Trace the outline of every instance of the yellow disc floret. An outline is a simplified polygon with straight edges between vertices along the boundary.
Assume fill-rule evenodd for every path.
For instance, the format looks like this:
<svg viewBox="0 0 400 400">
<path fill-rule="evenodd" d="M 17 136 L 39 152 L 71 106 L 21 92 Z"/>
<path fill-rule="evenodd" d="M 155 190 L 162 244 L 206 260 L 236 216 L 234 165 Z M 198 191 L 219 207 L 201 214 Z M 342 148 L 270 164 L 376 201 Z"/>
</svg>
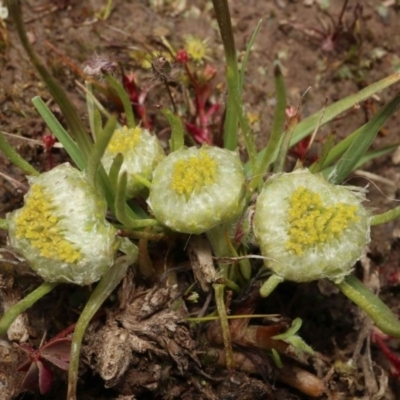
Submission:
<svg viewBox="0 0 400 400">
<path fill-rule="evenodd" d="M 137 145 L 140 140 L 141 136 L 141 131 L 142 131 L 140 127 L 130 128 L 124 126 L 121 128 L 116 130 L 113 135 L 108 145 L 107 149 L 110 153 L 115 155 L 119 153 L 125 154 L 127 152 L 133 149 Z"/>
<path fill-rule="evenodd" d="M 60 220 L 57 216 L 57 211 L 52 203 L 51 195 L 45 192 L 42 186 L 34 183 L 25 201 L 25 205 L 21 210 L 16 219 L 16 235 L 17 239 L 25 239 L 29 241 L 32 247 L 37 249 L 43 257 L 71 263 L 78 261 L 82 257 L 80 253 L 71 242 L 65 239 L 59 224 Z"/>
<path fill-rule="evenodd" d="M 216 161 L 203 151 L 201 150 L 199 154 L 185 159 L 179 160 L 175 163 L 172 179 L 172 189 L 179 194 L 183 194 L 188 199 L 192 193 L 197 193 L 204 187 L 213 184 L 215 180 L 217 168 Z"/>
<path fill-rule="evenodd" d="M 185 49 L 190 57 L 195 61 L 197 62 L 201 62 L 207 56 L 208 50 L 207 44 L 208 40 L 202 40 L 193 36 L 188 36 L 186 40 L 185 47 Z"/>
<path fill-rule="evenodd" d="M 290 226 L 288 230 L 289 239 L 286 243 L 286 249 L 292 251 L 298 255 L 302 255 L 307 249 L 324 244 L 333 240 L 339 239 L 341 235 L 350 225 L 359 221 L 359 218 L 356 213 L 358 209 L 356 205 L 350 205 L 343 203 L 337 203 L 332 206 L 324 206 L 320 194 L 313 192 L 305 187 L 299 186 L 293 193 L 289 200 L 288 218 Z"/>
</svg>

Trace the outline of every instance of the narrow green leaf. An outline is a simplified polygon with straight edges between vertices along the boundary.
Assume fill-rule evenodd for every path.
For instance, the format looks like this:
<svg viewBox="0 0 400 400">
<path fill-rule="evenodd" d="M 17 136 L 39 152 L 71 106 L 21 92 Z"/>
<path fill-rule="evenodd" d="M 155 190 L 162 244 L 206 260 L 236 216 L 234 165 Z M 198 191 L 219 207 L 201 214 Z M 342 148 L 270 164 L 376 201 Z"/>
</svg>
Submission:
<svg viewBox="0 0 400 400">
<path fill-rule="evenodd" d="M 297 122 L 294 122 L 292 126 L 287 130 L 283 133 L 282 141 L 281 142 L 279 147 L 278 148 L 278 154 L 276 158 L 273 170 L 274 174 L 279 173 L 284 171 L 285 163 L 287 159 L 287 155 L 290 147 L 290 143 L 293 135 L 294 130 L 296 126 Z"/>
<path fill-rule="evenodd" d="M 325 162 L 328 155 L 332 149 L 334 145 L 335 135 L 334 133 L 330 133 L 326 139 L 323 144 L 323 147 L 320 155 L 317 161 L 313 163 L 309 169 L 311 173 L 316 173 L 320 172 L 323 168 Z"/>
<path fill-rule="evenodd" d="M 76 399 L 76 389 L 78 378 L 78 374 L 80 355 L 81 344 L 88 324 L 104 302 L 111 294 L 126 274 L 127 269 L 137 257 L 137 252 L 135 257 L 129 256 L 122 256 L 117 259 L 114 264 L 105 274 L 101 279 L 92 293 L 83 310 L 76 324 L 72 339 L 70 356 L 69 360 L 68 381 L 68 390 L 67 399 Z"/>
<path fill-rule="evenodd" d="M 248 119 L 241 98 L 238 83 L 234 84 L 235 80 L 233 76 L 234 72 L 228 65 L 227 72 L 227 76 L 228 82 L 231 82 L 231 86 L 229 88 L 229 96 L 232 100 L 232 104 L 235 110 L 235 119 L 239 121 L 239 123 L 243 136 L 247 152 L 249 157 L 251 168 L 253 172 L 258 170 L 257 165 L 257 151 L 253 133 L 252 133 Z"/>
<path fill-rule="evenodd" d="M 108 82 L 117 93 L 122 103 L 127 120 L 127 124 L 128 128 L 135 128 L 136 124 L 133 111 L 132 105 L 130 101 L 129 97 L 126 91 L 120 82 L 107 72 L 105 75 Z"/>
<path fill-rule="evenodd" d="M 335 284 L 344 294 L 364 311 L 374 322 L 378 328 L 388 335 L 398 338 L 400 338 L 400 322 L 391 310 L 376 296 L 367 288 L 353 275 L 347 275 L 342 282 Z"/>
<path fill-rule="evenodd" d="M 115 214 L 117 218 L 125 227 L 130 228 L 140 228 L 150 226 L 158 226 L 159 224 L 157 220 L 153 219 L 138 219 L 132 210 L 127 206 L 126 201 L 127 172 L 123 171 L 119 177 L 118 186 L 116 191 L 115 206 Z"/>
<path fill-rule="evenodd" d="M 240 91 L 242 92 L 243 88 L 245 71 L 250 53 L 252 47 L 255 39 L 260 29 L 262 21 L 262 19 L 260 19 L 252 35 L 246 48 L 245 54 L 241 66 L 239 79 Z"/>
<path fill-rule="evenodd" d="M 171 127 L 171 138 L 169 142 L 171 152 L 178 150 L 184 146 L 184 128 L 181 120 L 179 116 L 175 114 L 169 109 L 164 108 L 160 110 L 165 117 L 166 117 Z"/>
<path fill-rule="evenodd" d="M 229 8 L 227 0 L 213 0 L 213 4 L 223 45 L 227 67 L 227 72 L 226 74 L 228 90 L 228 95 L 225 115 L 224 128 L 224 147 L 233 151 L 237 149 L 238 133 L 238 124 L 236 103 L 239 99 L 239 103 L 241 106 L 240 97 L 240 89 L 239 74 L 236 50 Z M 237 95 L 233 94 L 237 91 Z"/>
<path fill-rule="evenodd" d="M 80 170 L 84 170 L 86 167 L 86 161 L 76 143 L 69 134 L 63 127 L 41 98 L 37 96 L 32 99 L 32 102 L 39 113 L 51 131 L 57 138 L 64 147 L 67 152 Z"/>
<path fill-rule="evenodd" d="M 7 3 L 10 15 L 13 20 L 21 42 L 32 63 L 41 76 L 49 91 L 59 106 L 74 138 L 82 154 L 87 157 L 89 155 L 92 144 L 84 126 L 75 108 L 61 87 L 41 62 L 33 49 L 27 37 L 18 0 L 8 0 Z"/>
<path fill-rule="evenodd" d="M 95 184 L 97 171 L 101 163 L 102 158 L 109 142 L 116 128 L 117 120 L 115 116 L 112 116 L 107 122 L 101 134 L 99 135 L 90 155 L 88 163 L 87 172 L 88 179 Z"/>
<path fill-rule="evenodd" d="M 118 179 L 121 167 L 123 163 L 123 155 L 119 152 L 114 159 L 110 168 L 109 175 L 109 179 L 114 191 L 116 191 L 118 184 Z"/>
<path fill-rule="evenodd" d="M 389 117 L 391 117 L 400 105 L 400 95 L 396 95 L 390 102 L 380 109 L 378 113 L 365 125 L 356 138 L 338 162 L 328 178 L 331 183 L 337 184 L 341 183 L 354 168 L 372 143 L 381 128 Z"/>
<path fill-rule="evenodd" d="M 353 107 L 357 104 L 365 100 L 373 95 L 394 84 L 400 80 L 400 73 L 394 73 L 392 75 L 372 84 L 361 90 L 355 94 L 346 97 L 326 107 L 324 115 L 319 125 L 322 126 L 347 110 Z M 307 136 L 312 133 L 318 124 L 321 114 L 321 110 L 304 119 L 296 126 L 290 145 L 294 145 Z M 265 148 L 258 155 L 260 160 L 264 156 Z M 250 167 L 249 162 L 246 165 L 246 171 L 249 171 Z M 277 157 L 277 152 L 276 152 L 273 159 Z"/>
<path fill-rule="evenodd" d="M 286 340 L 297 333 L 300 329 L 302 325 L 302 319 L 300 318 L 295 318 L 292 322 L 291 326 L 283 333 L 276 335 L 273 336 L 272 339 L 277 340 Z"/>
<path fill-rule="evenodd" d="M 365 124 L 359 128 L 348 136 L 335 145 L 329 152 L 324 161 L 322 169 L 323 168 L 324 169 L 331 166 L 336 161 L 342 156 L 354 141 L 365 126 L 367 124 Z"/>
<path fill-rule="evenodd" d="M 394 151 L 394 150 L 400 145 L 397 144 L 393 145 L 378 149 L 367 152 L 359 161 L 355 166 L 352 171 L 353 171 L 360 168 L 366 163 L 372 160 L 387 154 Z M 325 168 L 322 171 L 323 176 L 327 179 L 328 179 L 328 177 L 331 173 L 334 168 L 334 166 L 329 166 L 331 167 Z"/>
<path fill-rule="evenodd" d="M 325 112 L 320 125 L 321 126 L 325 124 L 347 110 L 377 93 L 399 81 L 400 81 L 400 73 L 396 73 L 379 81 L 372 84 L 352 95 L 346 97 L 326 107 Z M 301 121 L 296 127 L 291 145 L 295 144 L 313 132 L 318 123 L 320 116 L 320 111 L 318 111 Z"/>
<path fill-rule="evenodd" d="M 6 334 L 8 329 L 13 322 L 17 317 L 28 309 L 44 296 L 53 290 L 59 283 L 54 283 L 44 282 L 33 291 L 18 302 L 10 307 L 0 318 L 0 337 Z"/>
<path fill-rule="evenodd" d="M 334 161 L 338 160 L 341 157 L 354 141 L 363 129 L 365 128 L 366 124 L 359 128 L 350 135 L 334 146 L 330 151 L 324 162 L 323 167 L 324 170 L 332 165 Z M 366 159 L 361 163 L 357 163 L 357 168 L 363 164 L 371 159 L 378 157 L 387 153 L 393 150 L 398 146 L 396 145 L 386 147 L 378 150 L 375 154 L 375 150 L 369 153 L 371 157 Z M 377 154 L 374 156 L 372 155 Z"/>
<path fill-rule="evenodd" d="M 2 131 L 0 131 L 0 149 L 9 160 L 17 167 L 22 170 L 25 174 L 30 175 L 37 176 L 41 174 L 37 170 L 18 154 L 14 147 L 8 142 Z"/>
<path fill-rule="evenodd" d="M 96 109 L 95 106 L 93 99 L 93 87 L 91 83 L 85 80 L 86 105 L 87 107 L 88 117 L 90 129 L 92 136 L 93 141 L 97 140 L 96 139 L 96 134 L 99 132 L 96 132 L 94 118 L 94 113 Z"/>
<path fill-rule="evenodd" d="M 97 140 L 97 139 L 102 131 L 103 130 L 102 125 L 102 120 L 100 111 L 97 109 L 95 109 L 93 115 L 93 123 L 94 133 L 93 131 L 94 136 L 93 136 L 95 143 Z M 110 116 L 108 119 L 112 118 L 111 117 L 111 114 Z M 116 121 L 116 125 L 118 125 L 117 123 Z"/>
<path fill-rule="evenodd" d="M 258 169 L 255 174 L 254 179 L 250 182 L 250 187 L 260 187 L 263 181 L 263 176 L 267 171 L 272 162 L 274 154 L 278 151 L 279 145 L 283 143 L 283 141 L 281 141 L 286 117 L 286 89 L 282 73 L 279 62 L 276 60 L 274 70 L 276 97 L 276 108 L 274 113 L 272 127 L 268 143 Z"/>
</svg>

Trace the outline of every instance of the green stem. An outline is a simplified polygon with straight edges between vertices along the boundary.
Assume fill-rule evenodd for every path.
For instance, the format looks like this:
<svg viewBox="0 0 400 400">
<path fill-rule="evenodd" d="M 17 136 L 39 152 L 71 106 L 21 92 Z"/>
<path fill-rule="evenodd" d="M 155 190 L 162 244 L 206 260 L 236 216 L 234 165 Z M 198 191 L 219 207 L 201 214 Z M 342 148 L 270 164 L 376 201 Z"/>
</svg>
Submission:
<svg viewBox="0 0 400 400">
<path fill-rule="evenodd" d="M 379 225 L 396 219 L 400 217 L 400 206 L 381 214 L 375 215 L 371 218 L 371 226 Z"/>
<path fill-rule="evenodd" d="M 215 299 L 219 317 L 220 321 L 222 335 L 224 346 L 225 353 L 226 357 L 226 365 L 228 369 L 232 369 L 234 366 L 234 362 L 233 351 L 231 341 L 231 337 L 228 319 L 227 320 L 227 315 L 224 298 L 225 289 L 225 285 L 219 284 L 214 284 L 213 286 L 215 294 Z"/>
<path fill-rule="evenodd" d="M 101 306 L 120 282 L 125 275 L 127 268 L 131 261 L 131 257 L 122 255 L 102 278 L 91 295 L 76 324 L 75 330 L 72 338 L 68 377 L 68 389 L 67 400 L 76 400 L 76 388 L 78 377 L 78 371 L 80 355 L 81 343 L 87 327 L 90 321 Z"/>
<path fill-rule="evenodd" d="M 24 312 L 44 296 L 55 288 L 59 283 L 54 283 L 44 282 L 37 288 L 17 303 L 10 307 L 4 314 L 0 320 L 0 336 L 5 335 L 10 326 L 13 322 L 20 314 Z"/>
<path fill-rule="evenodd" d="M 283 278 L 280 277 L 274 274 L 273 274 L 265 281 L 260 289 L 260 295 L 265 298 L 269 296 L 282 281 L 283 283 Z"/>
<path fill-rule="evenodd" d="M 385 333 L 396 338 L 400 338 L 400 322 L 391 310 L 376 296 L 367 288 L 353 275 L 348 275 L 342 282 L 335 284 L 345 295 L 362 309 L 374 322 L 377 327 Z"/>
<path fill-rule="evenodd" d="M 234 283 L 230 275 L 230 271 L 234 270 L 229 266 L 231 265 L 220 263 L 218 274 L 224 284 L 214 284 L 213 286 L 215 294 L 215 300 L 221 328 L 221 332 L 226 356 L 226 364 L 228 369 L 233 368 L 234 364 L 234 361 L 229 324 L 227 317 L 225 302 L 225 285 L 227 281 Z M 207 237 L 213 249 L 214 255 L 219 258 L 231 256 L 231 252 L 225 236 L 225 232 L 226 230 L 224 225 L 219 225 L 206 232 Z"/>
</svg>

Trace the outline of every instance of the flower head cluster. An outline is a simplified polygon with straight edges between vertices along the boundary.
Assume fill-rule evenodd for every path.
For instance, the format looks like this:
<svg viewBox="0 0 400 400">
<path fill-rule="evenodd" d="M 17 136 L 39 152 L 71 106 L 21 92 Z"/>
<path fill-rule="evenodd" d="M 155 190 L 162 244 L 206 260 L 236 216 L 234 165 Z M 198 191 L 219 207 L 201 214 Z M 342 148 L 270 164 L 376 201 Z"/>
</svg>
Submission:
<svg viewBox="0 0 400 400">
<path fill-rule="evenodd" d="M 105 220 L 106 204 L 103 198 L 88 181 L 83 173 L 75 169 L 68 164 L 62 164 L 50 171 L 30 180 L 31 187 L 25 197 L 25 203 L 23 207 L 7 215 L 9 222 L 9 240 L 12 247 L 27 259 L 33 269 L 45 280 L 51 282 L 68 282 L 84 285 L 97 281 L 113 263 L 118 244 L 114 228 Z"/>
<path fill-rule="evenodd" d="M 127 193 L 128 197 L 133 197 L 139 193 L 144 188 L 143 184 L 137 181 L 134 176 L 139 175 L 147 180 L 151 180 L 153 171 L 156 166 L 165 156 L 164 152 L 156 137 L 150 134 L 148 130 L 143 129 L 139 127 L 131 128 L 125 126 L 115 131 L 103 157 L 102 162 L 107 171 L 110 169 L 113 161 L 117 154 L 121 153 L 124 157 L 124 161 L 121 168 L 121 171 L 125 170 L 128 171 Z"/>
<path fill-rule="evenodd" d="M 187 53 L 193 61 L 198 62 L 203 62 L 205 58 L 206 58 L 209 51 L 208 46 L 207 48 L 208 39 L 202 40 L 191 35 L 190 35 L 186 38 L 185 43 L 185 49 Z"/>
<path fill-rule="evenodd" d="M 6 6 L 3 6 L 3 2 L 1 0 L 0 2 L 0 20 L 2 20 L 7 19 L 9 14 L 8 9 Z"/>
<path fill-rule="evenodd" d="M 194 234 L 199 234 L 208 230 L 219 224 L 232 221 L 240 215 L 244 207 L 245 179 L 242 165 L 240 159 L 234 152 L 214 147 L 204 146 L 200 148 L 184 148 L 172 153 L 156 167 L 154 174 L 148 202 L 156 218 L 162 223 L 171 229 L 180 232 Z"/>
<path fill-rule="evenodd" d="M 320 175 L 313 175 L 307 170 L 298 170 L 291 173 L 278 175 L 267 181 L 257 201 L 254 222 L 254 232 L 263 255 L 268 257 L 268 266 L 276 275 L 292 281 L 303 282 L 326 278 L 339 281 L 350 272 L 355 262 L 360 258 L 364 245 L 370 241 L 370 215 L 362 205 L 365 195 L 360 189 L 331 185 Z"/>
</svg>

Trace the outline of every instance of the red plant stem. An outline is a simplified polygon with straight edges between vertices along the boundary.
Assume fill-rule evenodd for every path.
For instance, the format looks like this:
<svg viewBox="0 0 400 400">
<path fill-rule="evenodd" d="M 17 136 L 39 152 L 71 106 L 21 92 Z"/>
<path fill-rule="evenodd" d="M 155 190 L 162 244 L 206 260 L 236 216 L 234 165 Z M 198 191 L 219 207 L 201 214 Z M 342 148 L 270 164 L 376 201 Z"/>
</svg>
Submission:
<svg viewBox="0 0 400 400">
<path fill-rule="evenodd" d="M 209 123 L 209 119 L 218 109 L 220 105 L 215 105 L 211 107 L 207 112 L 205 108 L 206 102 L 206 97 L 202 96 L 201 89 L 196 79 L 190 70 L 187 61 L 184 64 L 185 71 L 193 87 L 195 96 L 195 100 L 196 112 L 199 122 L 199 127 L 202 135 L 196 135 L 205 138 L 205 143 L 211 144 L 210 132 L 208 127 Z"/>
<path fill-rule="evenodd" d="M 373 340 L 386 357 L 390 363 L 395 369 L 396 371 L 397 372 L 392 375 L 399 376 L 400 376 L 400 358 L 394 353 L 393 353 L 385 343 L 382 336 L 381 335 L 377 333 L 373 333 Z"/>
</svg>

